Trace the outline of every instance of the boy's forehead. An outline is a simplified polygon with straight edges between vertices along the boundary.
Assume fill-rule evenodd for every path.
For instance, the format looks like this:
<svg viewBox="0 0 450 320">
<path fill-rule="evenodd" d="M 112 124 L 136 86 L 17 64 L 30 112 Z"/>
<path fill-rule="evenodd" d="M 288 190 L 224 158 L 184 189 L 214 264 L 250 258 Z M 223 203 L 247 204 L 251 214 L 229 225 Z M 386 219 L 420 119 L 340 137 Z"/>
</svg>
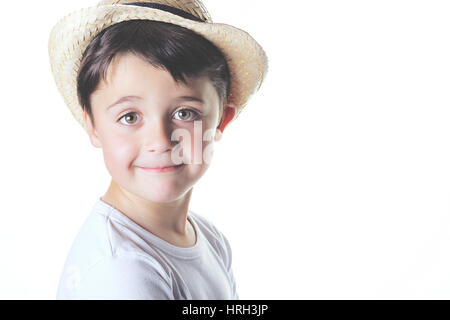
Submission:
<svg viewBox="0 0 450 320">
<path fill-rule="evenodd" d="M 92 101 L 94 105 L 96 100 L 101 100 L 102 105 L 110 104 L 124 96 L 138 96 L 143 98 L 147 96 L 159 96 L 167 98 L 174 98 L 184 96 L 194 96 L 205 102 L 212 103 L 219 99 L 217 92 L 213 86 L 211 80 L 205 76 L 194 78 L 185 77 L 186 83 L 182 81 L 176 81 L 168 71 L 161 67 L 156 67 L 145 60 L 133 54 L 123 54 L 112 59 L 106 73 L 106 79 L 101 78 L 96 89 L 92 94 Z"/>
<path fill-rule="evenodd" d="M 180 80 L 176 81 L 168 70 L 161 66 L 151 64 L 151 63 L 138 55 L 131 53 L 122 53 L 115 56 L 111 61 L 106 71 L 106 79 L 101 79 L 99 85 L 99 89 L 105 89 L 112 86 L 115 90 L 126 88 L 128 84 L 134 87 L 140 84 L 144 85 L 147 83 L 164 83 L 174 90 L 180 91 L 187 90 L 201 90 L 207 82 L 211 82 L 209 78 L 204 76 L 194 78 L 184 77 L 186 83 Z"/>
<path fill-rule="evenodd" d="M 214 96 L 215 90 L 209 80 L 210 79 L 186 79 L 187 83 L 185 84 L 181 81 L 172 86 L 159 85 L 155 87 L 150 85 L 146 86 L 142 81 L 140 86 L 131 86 L 127 83 L 114 81 L 107 83 L 103 81 L 99 84 L 98 88 L 92 93 L 92 97 L 102 98 L 109 98 L 114 99 L 115 97 L 130 96 L 135 96 L 143 98 L 147 96 L 152 96 L 159 95 L 166 98 L 187 97 L 191 96 L 196 97 L 200 100 L 211 100 L 211 95 Z"/>
</svg>

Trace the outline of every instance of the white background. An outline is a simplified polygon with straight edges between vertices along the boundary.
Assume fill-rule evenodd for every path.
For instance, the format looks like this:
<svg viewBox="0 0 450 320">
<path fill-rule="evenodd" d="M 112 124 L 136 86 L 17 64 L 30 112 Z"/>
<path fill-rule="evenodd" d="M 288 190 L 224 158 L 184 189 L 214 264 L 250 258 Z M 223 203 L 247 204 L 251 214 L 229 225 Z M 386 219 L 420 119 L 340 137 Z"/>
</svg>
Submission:
<svg viewBox="0 0 450 320">
<path fill-rule="evenodd" d="M 233 248 L 233 269 L 241 299 L 450 299 L 450 61 L 450 6 L 447 1 L 318 1 L 204 0 L 215 22 L 227 23 L 248 31 L 265 49 L 269 58 L 269 71 L 266 81 L 237 120 L 228 127 L 216 148 L 212 165 L 194 189 L 191 209 L 208 218 L 227 236 Z M 63 16 L 76 9 L 95 5 L 96 1 L 29 1 L 2 3 L 1 36 L 1 140 L 0 299 L 54 299 L 61 269 L 73 239 L 96 199 L 106 191 L 110 177 L 104 165 L 101 150 L 91 146 L 82 128 L 73 118 L 56 88 L 48 61 L 47 42 L 51 27 Z"/>
</svg>

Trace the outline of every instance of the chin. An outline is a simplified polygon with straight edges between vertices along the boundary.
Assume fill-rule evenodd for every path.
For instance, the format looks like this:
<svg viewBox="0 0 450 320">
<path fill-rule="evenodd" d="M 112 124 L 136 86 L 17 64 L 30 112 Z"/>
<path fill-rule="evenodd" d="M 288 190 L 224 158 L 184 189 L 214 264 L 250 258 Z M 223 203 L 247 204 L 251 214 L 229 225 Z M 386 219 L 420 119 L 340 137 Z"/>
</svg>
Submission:
<svg viewBox="0 0 450 320">
<path fill-rule="evenodd" d="M 180 199 L 181 198 L 186 195 L 187 191 L 183 190 L 183 191 L 176 189 L 168 189 L 164 190 L 156 188 L 155 188 L 149 192 L 145 192 L 139 196 L 144 199 L 155 203 L 168 203 L 173 202 Z"/>
</svg>

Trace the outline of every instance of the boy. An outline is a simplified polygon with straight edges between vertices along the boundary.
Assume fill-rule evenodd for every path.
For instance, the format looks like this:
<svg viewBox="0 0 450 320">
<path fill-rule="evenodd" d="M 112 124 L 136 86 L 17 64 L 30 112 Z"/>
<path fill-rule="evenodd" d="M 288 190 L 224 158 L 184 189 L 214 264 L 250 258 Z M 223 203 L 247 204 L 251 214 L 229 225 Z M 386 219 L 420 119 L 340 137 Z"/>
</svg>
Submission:
<svg viewBox="0 0 450 320">
<path fill-rule="evenodd" d="M 72 245 L 61 276 L 57 294 L 57 299 L 238 299 L 231 263 L 231 248 L 225 236 L 207 219 L 189 210 L 189 204 L 194 185 L 208 169 L 214 141 L 219 141 L 224 128 L 237 117 L 251 95 L 261 84 L 267 71 L 267 59 L 263 50 L 247 33 L 227 25 L 214 24 L 200 0 L 139 2 L 110 0 L 100 2 L 98 6 L 81 10 L 66 16 L 53 28 L 49 42 L 50 62 L 57 85 L 72 113 L 86 131 L 93 146 L 102 149 L 106 167 L 112 178 L 108 191 L 98 199 Z"/>
</svg>

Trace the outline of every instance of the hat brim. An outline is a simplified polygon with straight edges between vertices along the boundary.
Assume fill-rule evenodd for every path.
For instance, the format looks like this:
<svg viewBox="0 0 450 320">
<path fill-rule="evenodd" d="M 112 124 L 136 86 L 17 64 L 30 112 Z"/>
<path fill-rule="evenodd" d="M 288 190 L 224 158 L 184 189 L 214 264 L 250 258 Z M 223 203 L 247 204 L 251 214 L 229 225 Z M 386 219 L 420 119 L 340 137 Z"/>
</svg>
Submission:
<svg viewBox="0 0 450 320">
<path fill-rule="evenodd" d="M 83 53 L 90 42 L 100 31 L 109 26 L 126 20 L 145 19 L 166 22 L 185 27 L 203 36 L 217 46 L 223 53 L 227 61 L 231 77 L 229 101 L 237 106 L 233 121 L 237 118 L 253 93 L 258 90 L 264 79 L 268 69 L 268 62 L 266 54 L 260 45 L 247 32 L 227 24 L 204 22 L 197 22 L 159 9 L 116 4 L 118 5 L 105 5 L 80 9 L 65 16 L 52 28 L 49 39 L 48 47 L 51 69 L 58 89 L 62 95 L 65 102 L 76 119 L 82 126 L 86 130 L 83 118 L 83 113 L 77 97 L 77 76 Z"/>
</svg>

